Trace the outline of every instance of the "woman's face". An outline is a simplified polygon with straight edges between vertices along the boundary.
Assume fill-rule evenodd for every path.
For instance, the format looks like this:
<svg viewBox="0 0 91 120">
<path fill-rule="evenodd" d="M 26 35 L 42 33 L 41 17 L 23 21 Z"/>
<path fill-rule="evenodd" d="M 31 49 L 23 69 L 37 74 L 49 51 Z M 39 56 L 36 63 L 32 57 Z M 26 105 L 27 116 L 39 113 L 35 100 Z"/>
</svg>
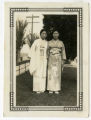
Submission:
<svg viewBox="0 0 91 120">
<path fill-rule="evenodd" d="M 53 32 L 53 36 L 54 40 L 57 40 L 59 36 L 59 35 L 58 31 L 54 31 L 56 32 Z"/>
<path fill-rule="evenodd" d="M 46 39 L 47 35 L 46 31 L 43 31 L 40 36 L 41 36 L 41 37 L 43 40 Z"/>
</svg>

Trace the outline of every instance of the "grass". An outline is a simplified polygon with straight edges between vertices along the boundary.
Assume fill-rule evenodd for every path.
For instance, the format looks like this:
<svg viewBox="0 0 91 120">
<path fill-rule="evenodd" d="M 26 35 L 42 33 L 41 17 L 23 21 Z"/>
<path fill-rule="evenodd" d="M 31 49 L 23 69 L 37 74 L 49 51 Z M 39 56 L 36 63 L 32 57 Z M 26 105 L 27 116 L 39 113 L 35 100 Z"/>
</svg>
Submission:
<svg viewBox="0 0 91 120">
<path fill-rule="evenodd" d="M 77 92 L 77 69 L 73 67 L 65 67 L 63 72 L 62 75 L 62 89 L 60 93 L 60 94 L 56 95 L 58 94 L 49 94 L 47 90 L 46 92 L 41 94 L 37 94 L 32 91 L 33 79 L 32 75 L 31 77 L 29 73 L 30 72 L 27 72 L 21 75 L 16 77 L 16 105 L 19 106 L 73 106 L 77 104 L 77 94 L 76 96 Z"/>
</svg>

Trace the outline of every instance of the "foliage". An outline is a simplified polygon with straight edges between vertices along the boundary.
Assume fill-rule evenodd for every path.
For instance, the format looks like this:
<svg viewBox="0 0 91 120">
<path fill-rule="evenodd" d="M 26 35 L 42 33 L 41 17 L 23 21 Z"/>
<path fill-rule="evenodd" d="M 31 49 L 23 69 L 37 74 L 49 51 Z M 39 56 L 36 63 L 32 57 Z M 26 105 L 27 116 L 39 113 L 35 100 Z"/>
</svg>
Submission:
<svg viewBox="0 0 91 120">
<path fill-rule="evenodd" d="M 77 55 L 77 15 L 44 15 L 43 24 L 44 22 L 44 27 L 47 31 L 48 37 L 47 35 L 47 40 L 51 40 L 52 38 L 52 32 L 55 28 L 56 29 L 58 30 L 60 34 L 59 39 L 63 41 L 65 46 L 66 50 L 67 59 L 74 59 Z"/>
<path fill-rule="evenodd" d="M 19 51 L 20 50 L 20 46 L 21 46 L 24 33 L 24 30 L 27 25 L 27 24 L 26 20 L 25 22 L 19 20 L 17 21 L 16 22 L 16 50 Z"/>
<path fill-rule="evenodd" d="M 28 41 L 30 48 L 31 46 L 36 39 L 39 39 L 39 36 L 34 33 L 32 35 L 31 33 L 27 35 L 26 38 Z"/>
<path fill-rule="evenodd" d="M 26 21 L 24 22 L 20 20 L 16 21 L 16 61 L 18 59 L 20 48 L 22 44 L 22 39 L 24 34 L 24 30 L 27 25 L 27 22 Z"/>
<path fill-rule="evenodd" d="M 16 20 L 16 62 L 19 62 L 21 60 L 18 60 L 20 56 L 19 53 L 20 55 L 20 50 L 23 45 L 24 43 L 25 45 L 25 39 L 29 40 L 28 41 L 29 46 L 31 47 L 32 43 L 33 45 L 34 40 L 38 39 L 39 37 L 34 33 L 35 34 L 30 34 L 32 33 L 28 32 L 27 25 L 28 25 L 27 21 L 18 20 L 17 22 Z M 27 29 L 27 30 L 26 31 L 26 29 Z"/>
</svg>

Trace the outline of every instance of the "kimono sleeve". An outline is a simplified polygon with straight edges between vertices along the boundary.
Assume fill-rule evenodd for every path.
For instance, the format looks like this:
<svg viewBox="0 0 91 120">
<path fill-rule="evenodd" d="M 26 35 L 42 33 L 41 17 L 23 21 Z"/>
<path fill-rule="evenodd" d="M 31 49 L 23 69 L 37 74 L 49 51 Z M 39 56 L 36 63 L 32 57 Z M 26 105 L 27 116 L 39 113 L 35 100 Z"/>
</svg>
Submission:
<svg viewBox="0 0 91 120">
<path fill-rule="evenodd" d="M 30 49 L 29 57 L 32 58 L 30 60 L 30 64 L 29 69 L 31 76 L 33 73 L 36 69 L 36 62 L 35 49 L 36 45 L 35 42 L 34 42 Z"/>
<path fill-rule="evenodd" d="M 34 42 L 31 47 L 28 53 L 28 56 L 31 58 L 35 50 L 35 42 Z"/>
<path fill-rule="evenodd" d="M 62 59 L 65 60 L 66 59 L 66 55 L 64 43 L 62 41 Z"/>
</svg>

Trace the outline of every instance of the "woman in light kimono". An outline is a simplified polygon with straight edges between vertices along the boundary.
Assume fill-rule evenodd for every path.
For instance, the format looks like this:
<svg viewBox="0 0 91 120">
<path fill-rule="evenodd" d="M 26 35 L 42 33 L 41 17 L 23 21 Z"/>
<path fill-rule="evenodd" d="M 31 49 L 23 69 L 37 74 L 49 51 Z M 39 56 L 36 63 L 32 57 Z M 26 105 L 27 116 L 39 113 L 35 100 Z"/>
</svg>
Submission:
<svg viewBox="0 0 91 120">
<path fill-rule="evenodd" d="M 48 61 L 48 78 L 47 85 L 47 89 L 49 92 L 50 93 L 56 92 L 54 93 L 58 94 L 61 89 L 61 79 L 62 69 L 62 65 L 64 61 L 66 58 L 65 49 L 64 45 L 62 41 L 58 39 L 59 35 L 59 33 L 56 29 L 54 32 L 53 30 L 53 38 L 52 40 L 48 42 L 48 50 L 49 48 L 48 53 L 49 54 Z"/>
<path fill-rule="evenodd" d="M 34 41 L 33 45 L 31 47 L 29 55 L 31 57 L 29 70 L 31 75 L 33 75 L 33 91 L 38 92 L 36 93 L 41 93 L 45 91 L 46 87 L 46 77 L 47 61 L 47 42 L 46 40 L 47 34 L 46 32 L 43 28 L 40 33 L 40 36 L 41 38 Z"/>
</svg>

